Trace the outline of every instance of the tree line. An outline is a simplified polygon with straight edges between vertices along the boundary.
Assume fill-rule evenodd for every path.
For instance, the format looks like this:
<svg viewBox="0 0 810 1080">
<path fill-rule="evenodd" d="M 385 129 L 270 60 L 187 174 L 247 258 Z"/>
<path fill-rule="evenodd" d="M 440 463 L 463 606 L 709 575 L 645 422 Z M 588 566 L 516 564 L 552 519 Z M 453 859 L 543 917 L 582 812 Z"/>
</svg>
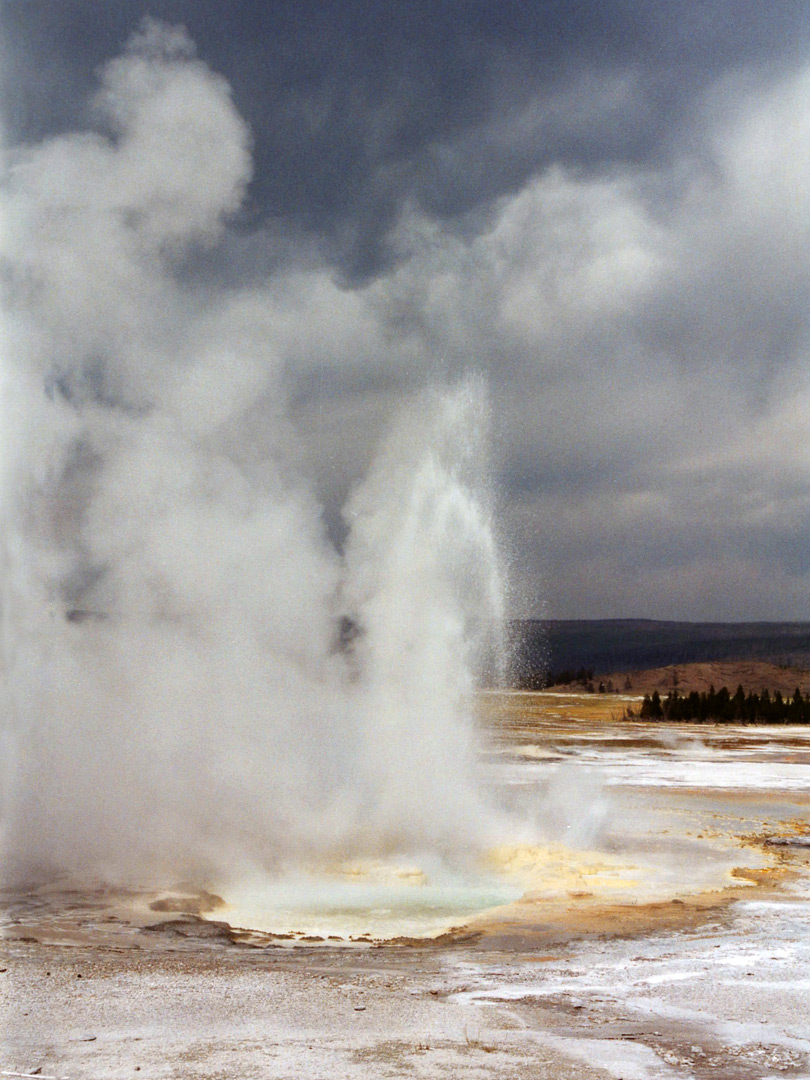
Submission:
<svg viewBox="0 0 810 1080">
<path fill-rule="evenodd" d="M 640 719 L 650 720 L 753 724 L 810 724 L 810 695 L 803 695 L 798 687 L 792 697 L 784 696 L 778 689 L 772 696 L 766 688 L 760 694 L 750 691 L 747 695 L 740 684 L 733 696 L 726 686 L 715 692 L 713 685 L 708 691 L 679 694 L 675 688 L 662 700 L 658 691 L 644 697 L 638 715 Z M 629 708 L 626 715 L 632 719 L 636 714 Z"/>
</svg>

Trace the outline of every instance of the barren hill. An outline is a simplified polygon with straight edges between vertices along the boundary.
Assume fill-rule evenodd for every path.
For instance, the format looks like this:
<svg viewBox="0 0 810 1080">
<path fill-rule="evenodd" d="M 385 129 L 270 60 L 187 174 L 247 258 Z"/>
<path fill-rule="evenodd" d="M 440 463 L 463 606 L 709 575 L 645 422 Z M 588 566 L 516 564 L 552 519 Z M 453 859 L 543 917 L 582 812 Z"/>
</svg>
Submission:
<svg viewBox="0 0 810 1080">
<path fill-rule="evenodd" d="M 611 681 L 615 690 L 643 694 L 658 690 L 662 695 L 674 689 L 681 693 L 708 691 L 712 686 L 716 689 L 726 686 L 733 693 L 740 684 L 746 693 L 767 689 L 772 693 L 778 690 L 784 695 L 792 695 L 798 686 L 804 695 L 810 692 L 810 669 L 784 666 L 765 661 L 740 660 L 691 663 L 674 666 L 619 672 L 595 677 L 595 683 Z"/>
</svg>

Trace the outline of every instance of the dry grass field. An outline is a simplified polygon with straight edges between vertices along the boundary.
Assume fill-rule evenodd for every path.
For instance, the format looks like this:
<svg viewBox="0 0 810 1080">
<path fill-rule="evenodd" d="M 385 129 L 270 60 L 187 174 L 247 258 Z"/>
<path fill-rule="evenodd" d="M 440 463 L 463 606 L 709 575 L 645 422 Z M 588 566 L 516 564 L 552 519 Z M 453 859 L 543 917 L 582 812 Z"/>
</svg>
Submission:
<svg viewBox="0 0 810 1080">
<path fill-rule="evenodd" d="M 518 739 L 532 735 L 541 723 L 545 728 L 556 719 L 562 721 L 581 720 L 585 722 L 618 722 L 624 719 L 628 708 L 638 710 L 643 694 L 632 692 L 618 694 L 577 692 L 556 688 L 550 690 L 504 693 L 488 693 L 481 696 L 481 722 L 499 738 Z"/>
</svg>

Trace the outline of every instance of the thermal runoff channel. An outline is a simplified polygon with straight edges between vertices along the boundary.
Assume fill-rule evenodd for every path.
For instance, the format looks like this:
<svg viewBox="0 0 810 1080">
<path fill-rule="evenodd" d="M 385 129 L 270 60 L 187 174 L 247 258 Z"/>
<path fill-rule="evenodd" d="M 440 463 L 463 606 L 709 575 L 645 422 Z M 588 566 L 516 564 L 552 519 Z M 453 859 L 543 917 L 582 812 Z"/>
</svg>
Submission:
<svg viewBox="0 0 810 1080">
<path fill-rule="evenodd" d="M 5 688 L 3 758 L 3 875 L 20 880 L 58 873 L 110 881 L 215 881 L 244 867 L 274 873 L 345 858 L 385 859 L 417 853 L 452 862 L 488 842 L 493 812 L 478 783 L 472 701 L 481 664 L 495 654 L 491 630 L 502 620 L 502 586 L 486 483 L 487 404 L 485 386 L 473 376 L 411 394 L 344 509 L 347 538 L 338 546 L 327 537 L 323 511 L 296 448 L 308 437 L 293 421 L 288 363 L 274 346 L 273 285 L 217 287 L 188 265 L 223 243 L 251 178 L 250 136 L 225 82 L 198 59 L 185 31 L 149 22 L 101 72 L 97 96 L 86 110 L 94 128 L 3 151 L 2 485 Z"/>
</svg>

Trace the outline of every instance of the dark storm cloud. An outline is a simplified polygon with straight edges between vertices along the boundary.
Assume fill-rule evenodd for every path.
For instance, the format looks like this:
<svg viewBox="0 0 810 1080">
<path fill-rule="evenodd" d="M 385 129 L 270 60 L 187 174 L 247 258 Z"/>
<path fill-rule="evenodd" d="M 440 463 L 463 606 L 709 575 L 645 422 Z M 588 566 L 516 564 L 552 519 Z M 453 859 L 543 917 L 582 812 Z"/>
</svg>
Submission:
<svg viewBox="0 0 810 1080">
<path fill-rule="evenodd" d="M 675 2 L 379 4 L 154 0 L 150 15 L 186 27 L 201 59 L 225 78 L 253 136 L 253 180 L 220 245 L 190 252 L 183 269 L 190 302 L 203 306 L 226 283 L 258 349 L 278 366 L 300 435 L 285 444 L 295 467 L 314 479 L 334 537 L 346 530 L 340 513 L 394 412 L 428 382 L 480 369 L 492 385 L 494 446 L 500 510 L 512 553 L 513 610 L 526 614 L 708 618 L 810 617 L 810 376 L 810 16 L 805 3 Z M 8 142 L 99 124 L 92 102 L 99 66 L 120 52 L 148 9 L 141 3 L 4 0 L 3 100 Z"/>
<path fill-rule="evenodd" d="M 277 218 L 296 231 L 312 234 L 347 281 L 359 281 L 384 271 L 395 256 L 387 239 L 407 198 L 432 215 L 450 220 L 479 209 L 501 195 L 518 191 L 527 179 L 554 161 L 576 168 L 602 169 L 611 162 L 639 162 L 666 155 L 706 85 L 724 71 L 750 62 L 788 64 L 810 39 L 806 5 L 788 0 L 774 6 L 751 2 L 674 2 L 663 6 L 636 2 L 466 2 L 382 4 L 368 0 L 336 0 L 330 3 L 242 0 L 224 6 L 217 0 L 135 0 L 124 4 L 87 0 L 5 0 L 2 9 L 7 51 L 3 92 L 13 136 L 37 137 L 75 124 L 99 64 L 120 49 L 143 15 L 185 24 L 204 59 L 227 78 L 256 138 L 256 172 L 245 224 Z"/>
</svg>

